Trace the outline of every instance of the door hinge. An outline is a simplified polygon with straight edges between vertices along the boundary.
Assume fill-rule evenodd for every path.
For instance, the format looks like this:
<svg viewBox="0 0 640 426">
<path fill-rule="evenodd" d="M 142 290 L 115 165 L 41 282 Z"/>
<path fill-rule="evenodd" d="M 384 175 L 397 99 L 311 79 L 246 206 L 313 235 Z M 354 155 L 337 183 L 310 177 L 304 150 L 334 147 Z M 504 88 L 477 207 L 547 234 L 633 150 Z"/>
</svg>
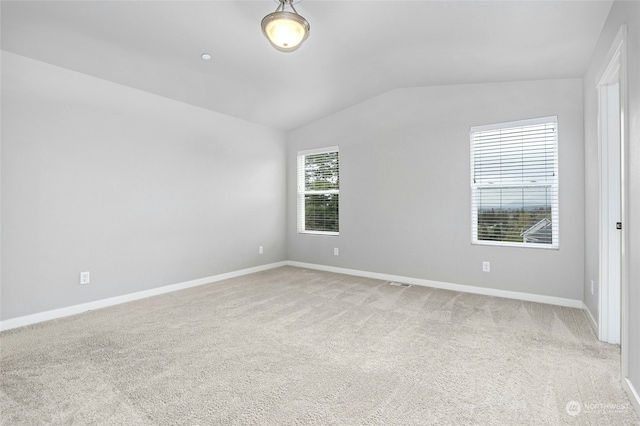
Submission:
<svg viewBox="0 0 640 426">
<path fill-rule="evenodd" d="M 622 224 L 621 222 L 617 222 L 616 224 L 616 228 L 617 230 L 621 230 L 622 228 Z"/>
</svg>

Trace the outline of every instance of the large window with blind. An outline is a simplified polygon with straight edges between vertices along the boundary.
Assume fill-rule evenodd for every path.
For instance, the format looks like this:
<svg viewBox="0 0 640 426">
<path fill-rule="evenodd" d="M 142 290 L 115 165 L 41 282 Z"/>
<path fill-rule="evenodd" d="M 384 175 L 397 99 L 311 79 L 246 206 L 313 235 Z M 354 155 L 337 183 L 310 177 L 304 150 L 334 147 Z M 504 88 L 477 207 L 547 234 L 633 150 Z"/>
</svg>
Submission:
<svg viewBox="0 0 640 426">
<path fill-rule="evenodd" d="M 298 152 L 297 161 L 297 207 L 298 233 L 307 233 L 339 235 L 339 150 L 337 146 Z"/>
<path fill-rule="evenodd" d="M 472 243 L 477 244 L 548 248 L 558 249 L 559 245 L 558 178 L 558 145 L 557 116 L 547 117 L 471 128 L 471 171 Z"/>
</svg>

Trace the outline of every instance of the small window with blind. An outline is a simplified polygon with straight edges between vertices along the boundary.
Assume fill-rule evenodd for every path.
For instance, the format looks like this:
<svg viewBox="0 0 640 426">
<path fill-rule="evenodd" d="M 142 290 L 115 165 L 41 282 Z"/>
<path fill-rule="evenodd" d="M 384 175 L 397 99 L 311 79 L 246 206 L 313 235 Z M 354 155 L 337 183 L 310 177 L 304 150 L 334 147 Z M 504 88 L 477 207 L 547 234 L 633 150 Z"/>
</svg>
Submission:
<svg viewBox="0 0 640 426">
<path fill-rule="evenodd" d="M 309 233 L 333 235 L 338 235 L 339 231 L 339 151 L 337 146 L 325 148 L 298 152 L 297 163 L 297 207 L 298 233 Z"/>
<path fill-rule="evenodd" d="M 558 178 L 558 151 L 557 116 L 547 117 L 471 128 L 471 175 L 472 243 L 477 244 L 547 248 L 557 249 L 559 245 Z"/>
</svg>

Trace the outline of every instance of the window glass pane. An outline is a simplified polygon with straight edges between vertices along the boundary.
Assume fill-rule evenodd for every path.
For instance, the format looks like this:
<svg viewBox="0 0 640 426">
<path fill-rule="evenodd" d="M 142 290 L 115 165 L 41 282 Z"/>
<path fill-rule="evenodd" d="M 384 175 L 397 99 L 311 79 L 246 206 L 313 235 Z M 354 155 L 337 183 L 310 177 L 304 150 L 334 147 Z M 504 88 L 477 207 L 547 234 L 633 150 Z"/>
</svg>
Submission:
<svg viewBox="0 0 640 426">
<path fill-rule="evenodd" d="M 306 194 L 304 199 L 305 201 L 305 231 L 339 232 L 339 222 L 338 218 L 339 204 L 339 194 Z"/>
<path fill-rule="evenodd" d="M 552 196 L 550 187 L 526 187 L 522 188 L 479 188 L 477 198 L 477 239 L 484 241 L 497 241 L 527 243 L 552 244 Z"/>
<path fill-rule="evenodd" d="M 474 179 L 476 184 L 489 183 L 495 184 L 518 183 L 525 184 L 529 183 L 552 182 L 554 178 L 555 167 L 556 123 L 548 123 L 546 124 L 474 133 L 473 139 L 474 149 Z"/>
<path fill-rule="evenodd" d="M 304 168 L 305 178 L 305 191 L 339 190 L 339 166 L 338 151 L 318 154 L 306 155 Z"/>
</svg>

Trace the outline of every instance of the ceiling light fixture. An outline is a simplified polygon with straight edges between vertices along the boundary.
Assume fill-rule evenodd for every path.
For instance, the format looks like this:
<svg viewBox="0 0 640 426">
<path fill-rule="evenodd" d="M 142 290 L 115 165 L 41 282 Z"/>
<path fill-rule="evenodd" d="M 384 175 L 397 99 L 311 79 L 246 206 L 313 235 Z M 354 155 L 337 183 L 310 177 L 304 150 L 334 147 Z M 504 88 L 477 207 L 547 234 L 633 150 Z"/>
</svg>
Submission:
<svg viewBox="0 0 640 426">
<path fill-rule="evenodd" d="M 279 4 L 275 12 L 269 14 L 264 17 L 261 23 L 262 30 L 264 34 L 269 40 L 273 47 L 282 52 L 290 52 L 296 50 L 309 35 L 310 26 L 306 19 L 299 15 L 293 5 L 293 0 L 278 0 Z M 285 11 L 285 6 L 289 6 L 293 12 Z"/>
</svg>

